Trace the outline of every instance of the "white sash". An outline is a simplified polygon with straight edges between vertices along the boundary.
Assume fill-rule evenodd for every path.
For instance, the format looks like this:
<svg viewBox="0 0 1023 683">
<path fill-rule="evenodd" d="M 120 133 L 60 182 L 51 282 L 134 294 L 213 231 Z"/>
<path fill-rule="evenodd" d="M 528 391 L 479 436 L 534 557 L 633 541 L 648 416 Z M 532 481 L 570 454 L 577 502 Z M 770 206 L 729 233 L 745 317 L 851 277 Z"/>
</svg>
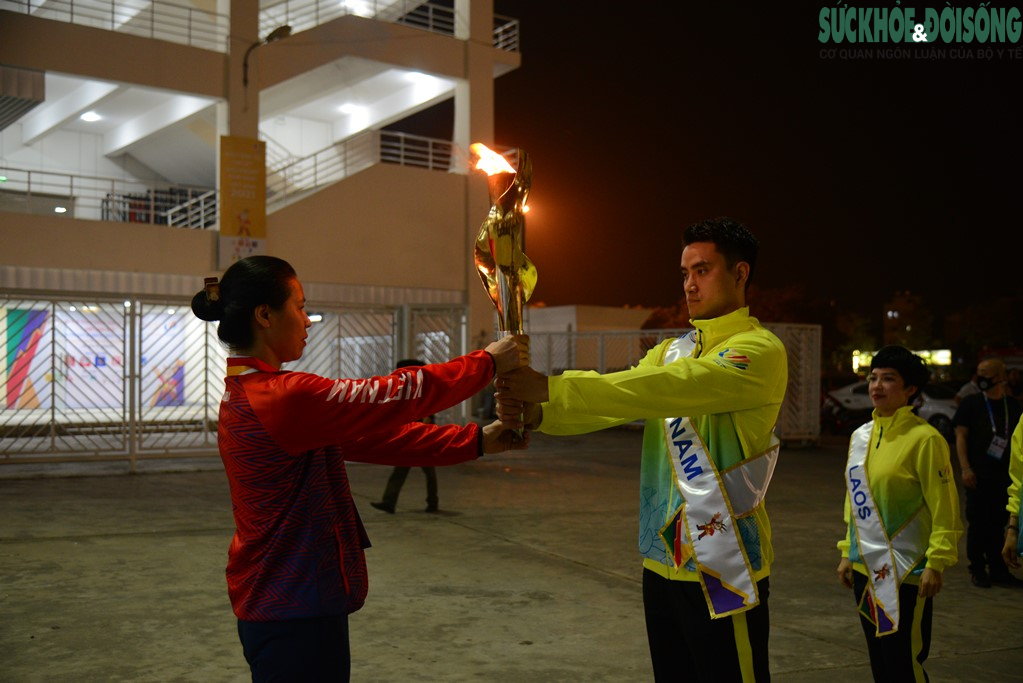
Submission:
<svg viewBox="0 0 1023 683">
<path fill-rule="evenodd" d="M 853 526 L 861 556 L 868 571 L 869 610 L 877 629 L 878 637 L 898 631 L 899 619 L 899 586 L 916 565 L 926 550 L 923 528 L 919 511 L 889 539 L 872 495 L 868 480 L 867 457 L 873 426 L 872 420 L 855 430 L 851 438 L 846 473 L 847 488 L 850 500 Z"/>
<path fill-rule="evenodd" d="M 760 602 L 751 566 L 735 523 L 736 518 L 748 514 L 762 502 L 775 467 L 779 448 L 777 439 L 772 436 L 772 447 L 765 453 L 742 462 L 720 474 L 688 417 L 664 419 L 664 426 L 667 448 L 683 503 L 662 532 L 673 563 L 677 568 L 693 557 L 712 619 L 751 609 Z M 696 331 L 674 341 L 665 354 L 665 364 L 691 354 L 695 347 Z"/>
</svg>

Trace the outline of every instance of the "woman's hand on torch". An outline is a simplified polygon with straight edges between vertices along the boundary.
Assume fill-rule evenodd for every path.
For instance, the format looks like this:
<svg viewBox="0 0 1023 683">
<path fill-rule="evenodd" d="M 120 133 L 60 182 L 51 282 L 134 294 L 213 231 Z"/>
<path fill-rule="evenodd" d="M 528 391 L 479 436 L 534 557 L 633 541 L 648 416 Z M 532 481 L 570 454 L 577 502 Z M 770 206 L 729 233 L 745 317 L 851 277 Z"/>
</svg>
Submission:
<svg viewBox="0 0 1023 683">
<path fill-rule="evenodd" d="M 493 357 L 495 364 L 495 375 L 500 375 L 528 365 L 529 361 L 529 335 L 509 335 L 488 345 L 485 350 Z"/>
<path fill-rule="evenodd" d="M 526 366 L 499 375 L 495 381 L 495 395 L 498 401 L 505 400 L 517 400 L 527 403 L 542 403 L 549 400 L 548 379 L 546 375 Z"/>
<path fill-rule="evenodd" d="M 521 435 L 516 432 L 515 425 L 498 419 L 482 428 L 483 438 L 483 452 L 489 454 L 498 453 L 508 450 L 522 450 L 527 448 L 529 441 L 528 432 Z"/>
</svg>

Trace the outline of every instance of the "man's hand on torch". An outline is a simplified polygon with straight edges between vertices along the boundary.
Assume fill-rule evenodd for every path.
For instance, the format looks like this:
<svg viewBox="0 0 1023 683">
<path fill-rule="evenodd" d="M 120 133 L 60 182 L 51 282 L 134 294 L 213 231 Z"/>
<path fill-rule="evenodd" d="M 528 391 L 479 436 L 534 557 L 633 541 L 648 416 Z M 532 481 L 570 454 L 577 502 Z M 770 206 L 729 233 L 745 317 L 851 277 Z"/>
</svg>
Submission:
<svg viewBox="0 0 1023 683">
<path fill-rule="evenodd" d="M 499 419 L 482 427 L 483 439 L 483 451 L 488 454 L 499 453 L 508 450 L 522 450 L 527 448 L 529 443 L 529 433 L 519 434 L 516 430 L 516 425 Z M 518 416 L 514 419 L 518 421 Z"/>
<path fill-rule="evenodd" d="M 491 343 L 485 349 L 495 360 L 495 375 L 500 375 L 528 365 L 529 361 L 529 335 L 520 334 L 506 336 L 499 340 Z"/>
<path fill-rule="evenodd" d="M 543 403 L 549 399 L 548 378 L 545 374 L 538 372 L 530 367 L 526 366 L 504 373 L 500 373 L 495 382 L 496 396 L 498 400 L 506 399 L 517 400 L 527 403 Z"/>
<path fill-rule="evenodd" d="M 542 407 L 538 404 L 525 402 L 505 397 L 496 399 L 496 415 L 499 420 L 510 426 L 520 430 L 534 430 L 538 428 L 542 420 Z"/>
</svg>

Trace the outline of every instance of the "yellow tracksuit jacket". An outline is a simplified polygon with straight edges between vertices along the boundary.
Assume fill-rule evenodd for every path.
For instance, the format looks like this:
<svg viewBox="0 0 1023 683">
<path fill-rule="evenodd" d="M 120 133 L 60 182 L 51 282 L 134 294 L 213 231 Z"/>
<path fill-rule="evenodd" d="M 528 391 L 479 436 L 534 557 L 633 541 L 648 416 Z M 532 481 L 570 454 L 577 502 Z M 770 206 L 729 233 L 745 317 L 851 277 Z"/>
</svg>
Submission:
<svg viewBox="0 0 1023 683">
<path fill-rule="evenodd" d="M 557 435 L 583 434 L 645 418 L 641 471 L 639 547 L 646 567 L 669 579 L 698 581 L 693 559 L 676 572 L 659 532 L 670 520 L 682 501 L 668 453 L 663 423 L 665 418 L 689 417 L 719 471 L 768 450 L 787 383 L 787 356 L 782 342 L 742 308 L 718 318 L 692 321 L 698 336 L 693 355 L 664 364 L 664 356 L 673 340 L 666 340 L 648 352 L 638 365 L 628 370 L 603 375 L 590 371 L 571 371 L 549 378 L 549 401 L 544 404 L 540 432 Z M 762 504 L 737 523 L 756 581 L 768 575 L 773 556 L 768 515 Z"/>
<path fill-rule="evenodd" d="M 923 517 L 922 537 L 929 539 L 919 562 L 905 579 L 905 583 L 917 583 L 925 566 L 940 572 L 957 563 L 957 544 L 963 532 L 958 495 L 951 467 L 948 444 L 938 431 L 912 412 L 912 406 L 904 406 L 887 418 L 878 416 L 875 410 L 866 460 L 867 481 L 886 532 L 890 537 L 904 526 L 919 512 Z M 845 500 L 846 537 L 837 543 L 843 557 L 851 559 L 855 571 L 868 576 L 851 524 L 851 506 L 847 491 Z"/>
</svg>

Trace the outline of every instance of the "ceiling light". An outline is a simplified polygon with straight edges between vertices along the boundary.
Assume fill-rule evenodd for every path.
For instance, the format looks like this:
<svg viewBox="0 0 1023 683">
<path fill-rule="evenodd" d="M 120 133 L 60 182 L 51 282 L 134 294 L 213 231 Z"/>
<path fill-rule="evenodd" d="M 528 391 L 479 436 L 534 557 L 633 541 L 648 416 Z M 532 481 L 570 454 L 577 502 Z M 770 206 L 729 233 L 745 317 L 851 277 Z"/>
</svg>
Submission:
<svg viewBox="0 0 1023 683">
<path fill-rule="evenodd" d="M 93 122 L 101 120 L 102 117 L 93 111 L 87 111 L 80 116 L 80 119 L 87 122 Z"/>
<path fill-rule="evenodd" d="M 54 212 L 60 214 L 66 213 L 67 210 L 66 207 L 61 206 L 57 206 L 54 208 Z"/>
</svg>

